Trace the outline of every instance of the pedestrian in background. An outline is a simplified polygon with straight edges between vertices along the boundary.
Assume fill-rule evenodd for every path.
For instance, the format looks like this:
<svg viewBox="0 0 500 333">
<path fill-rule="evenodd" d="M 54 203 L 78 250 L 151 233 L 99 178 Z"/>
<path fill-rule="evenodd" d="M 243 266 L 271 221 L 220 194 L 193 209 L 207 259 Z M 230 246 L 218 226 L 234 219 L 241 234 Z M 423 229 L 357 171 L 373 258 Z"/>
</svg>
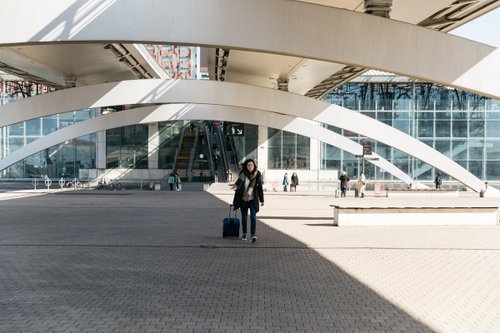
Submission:
<svg viewBox="0 0 500 333">
<path fill-rule="evenodd" d="M 435 182 L 434 180 L 436 188 L 437 189 L 441 189 L 442 182 L 442 178 L 440 173 L 437 173 L 436 177 L 435 178 Z"/>
<path fill-rule="evenodd" d="M 173 187 L 175 182 L 175 177 L 173 173 L 170 173 L 169 177 L 168 175 L 168 180 L 167 180 L 169 185 L 170 191 L 173 191 Z"/>
<path fill-rule="evenodd" d="M 358 180 L 358 193 L 361 198 L 364 198 L 365 192 L 366 182 L 366 178 L 364 174 L 365 173 L 361 173 L 360 177 Z"/>
<path fill-rule="evenodd" d="M 289 183 L 288 175 L 287 172 L 285 172 L 282 183 L 283 187 L 283 191 L 287 192 Z"/>
<path fill-rule="evenodd" d="M 347 187 L 348 189 L 349 178 L 346 171 L 342 171 L 341 174 L 340 178 L 339 176 L 341 191 L 341 197 L 346 197 Z"/>
<path fill-rule="evenodd" d="M 296 192 L 296 188 L 298 184 L 299 186 L 299 181 L 298 176 L 296 172 L 293 172 L 292 177 L 291 175 L 290 192 Z"/>
</svg>

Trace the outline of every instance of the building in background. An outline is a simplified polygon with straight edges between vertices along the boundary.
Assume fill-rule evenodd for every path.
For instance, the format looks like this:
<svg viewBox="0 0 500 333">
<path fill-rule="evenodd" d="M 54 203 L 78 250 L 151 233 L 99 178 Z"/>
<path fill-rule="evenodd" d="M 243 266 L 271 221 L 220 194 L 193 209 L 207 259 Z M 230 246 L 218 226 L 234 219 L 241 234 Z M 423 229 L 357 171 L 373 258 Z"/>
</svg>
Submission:
<svg viewBox="0 0 500 333">
<path fill-rule="evenodd" d="M 150 54 L 171 79 L 195 79 L 208 78 L 208 67 L 204 48 L 196 47 L 172 45 L 153 45 L 149 44 L 145 45 Z"/>
</svg>

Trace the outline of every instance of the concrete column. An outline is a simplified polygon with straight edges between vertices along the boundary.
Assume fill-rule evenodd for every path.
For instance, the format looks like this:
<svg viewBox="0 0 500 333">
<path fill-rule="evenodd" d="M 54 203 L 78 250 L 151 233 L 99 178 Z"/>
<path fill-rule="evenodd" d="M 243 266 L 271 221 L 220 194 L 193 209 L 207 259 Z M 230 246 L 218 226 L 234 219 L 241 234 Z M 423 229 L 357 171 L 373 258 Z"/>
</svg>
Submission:
<svg viewBox="0 0 500 333">
<path fill-rule="evenodd" d="M 258 147 L 257 151 L 258 167 L 261 172 L 268 169 L 268 127 L 264 126 L 258 126 Z"/>
<path fill-rule="evenodd" d="M 105 169 L 106 167 L 106 131 L 100 131 L 96 133 L 96 168 L 99 169 Z"/>
<path fill-rule="evenodd" d="M 158 169 L 159 165 L 159 160 L 158 162 L 159 157 L 158 150 L 160 142 L 158 127 L 158 122 L 148 124 L 148 169 Z"/>
<path fill-rule="evenodd" d="M 310 141 L 310 166 L 311 176 L 315 179 L 320 179 L 320 165 L 321 161 L 320 154 L 321 150 L 320 149 L 320 141 L 311 138 Z"/>
</svg>

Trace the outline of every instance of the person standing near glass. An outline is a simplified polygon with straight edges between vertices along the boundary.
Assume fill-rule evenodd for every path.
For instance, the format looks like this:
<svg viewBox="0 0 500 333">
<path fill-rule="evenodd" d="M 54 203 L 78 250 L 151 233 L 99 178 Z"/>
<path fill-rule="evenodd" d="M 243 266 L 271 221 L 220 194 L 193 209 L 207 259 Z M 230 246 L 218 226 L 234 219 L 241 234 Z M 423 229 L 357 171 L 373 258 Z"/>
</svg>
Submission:
<svg viewBox="0 0 500 333">
<path fill-rule="evenodd" d="M 288 188 L 289 181 L 288 178 L 288 174 L 289 173 L 285 172 L 282 182 L 283 187 L 283 191 L 287 192 Z"/>
<path fill-rule="evenodd" d="M 291 175 L 290 192 L 296 192 L 296 187 L 299 183 L 298 176 L 296 172 L 293 172 L 292 177 Z"/>
<path fill-rule="evenodd" d="M 365 194 L 366 182 L 366 178 L 364 174 L 365 173 L 361 173 L 360 177 L 358 180 L 358 192 L 360 197 L 363 198 L 364 198 Z"/>
<path fill-rule="evenodd" d="M 259 206 L 264 206 L 264 197 L 262 185 L 262 176 L 253 159 L 247 159 L 243 164 L 237 180 L 234 185 L 235 192 L 233 200 L 234 210 L 241 209 L 242 221 L 242 240 L 247 241 L 247 226 L 248 212 L 250 212 L 251 228 L 251 240 L 253 244 L 257 241 L 256 230 L 256 214 L 259 210 Z"/>
<path fill-rule="evenodd" d="M 340 180 L 341 192 L 341 197 L 346 197 L 347 190 L 350 178 L 348 176 L 346 171 L 342 171 L 341 175 L 339 179 Z"/>
</svg>

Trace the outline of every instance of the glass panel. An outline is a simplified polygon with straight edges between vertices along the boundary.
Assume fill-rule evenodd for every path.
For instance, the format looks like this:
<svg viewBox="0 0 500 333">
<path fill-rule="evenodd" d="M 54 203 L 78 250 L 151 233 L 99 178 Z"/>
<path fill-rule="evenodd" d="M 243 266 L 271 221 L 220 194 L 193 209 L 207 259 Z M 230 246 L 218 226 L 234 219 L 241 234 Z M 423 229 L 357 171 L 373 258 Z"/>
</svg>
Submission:
<svg viewBox="0 0 500 333">
<path fill-rule="evenodd" d="M 283 141 L 282 164 L 283 168 L 287 169 L 291 169 L 295 168 L 295 162 L 294 164 L 295 156 L 295 134 L 288 132 L 283 131 L 282 139 Z"/>
<path fill-rule="evenodd" d="M 390 126 L 392 126 L 392 112 L 385 112 L 379 111 L 377 114 L 377 118 L 379 121 L 384 123 Z"/>
<path fill-rule="evenodd" d="M 376 113 L 377 115 L 376 111 L 368 110 L 364 111 L 361 112 L 361 113 L 371 118 L 376 119 Z"/>
<path fill-rule="evenodd" d="M 297 147 L 296 168 L 299 169 L 309 169 L 310 167 L 310 139 L 307 137 L 299 135 L 297 135 Z"/>
<path fill-rule="evenodd" d="M 486 118 L 489 119 L 500 119 L 500 112 L 486 112 Z"/>
<path fill-rule="evenodd" d="M 399 130 L 407 134 L 411 133 L 410 132 L 410 121 L 407 119 L 395 119 L 394 122 L 394 127 Z"/>
<path fill-rule="evenodd" d="M 20 137 L 11 137 L 9 140 L 9 154 L 11 154 L 20 148 L 24 146 L 24 138 Z"/>
<path fill-rule="evenodd" d="M 96 134 L 91 134 L 89 135 L 83 136 L 77 139 L 76 152 L 77 161 L 76 162 L 77 169 L 76 170 L 76 176 L 80 176 L 78 172 L 81 167 L 87 169 L 91 168 L 95 168 L 96 144 Z"/>
<path fill-rule="evenodd" d="M 75 112 L 72 111 L 70 112 L 63 113 L 59 115 L 59 128 L 63 128 L 72 125 L 75 121 Z"/>
<path fill-rule="evenodd" d="M 175 122 L 162 122 L 158 124 L 159 138 L 160 141 L 159 146 L 159 152 L 158 156 L 159 160 L 159 169 L 172 169 L 174 165 L 174 162 L 176 151 L 179 145 L 183 124 L 182 120 Z"/>
<path fill-rule="evenodd" d="M 340 170 L 341 150 L 341 149 L 332 146 L 327 144 L 322 144 L 321 147 L 322 147 L 321 156 L 322 160 L 321 165 L 322 165 L 322 169 L 329 170 Z"/>
<path fill-rule="evenodd" d="M 469 136 L 472 137 L 484 137 L 484 122 L 483 120 L 475 121 L 477 120 L 472 120 L 470 121 L 469 122 Z"/>
<path fill-rule="evenodd" d="M 500 160 L 500 141 L 496 141 L 488 140 L 490 141 L 486 141 L 486 159 L 489 160 Z"/>
<path fill-rule="evenodd" d="M 451 122 L 447 120 L 436 120 L 436 132 L 435 136 L 438 137 L 449 138 L 451 133 L 450 128 Z"/>
<path fill-rule="evenodd" d="M 470 140 L 469 143 L 469 159 L 472 160 L 482 160 L 483 158 L 484 141 L 482 140 Z"/>
<path fill-rule="evenodd" d="M 469 161 L 469 166 L 468 171 L 469 171 L 477 177 L 480 178 L 484 178 L 483 175 L 482 169 L 483 167 L 483 162 L 481 161 Z"/>
<path fill-rule="evenodd" d="M 452 141 L 452 154 L 451 158 L 456 161 L 457 160 L 466 160 L 467 158 L 467 141 L 463 140 L 456 140 Z"/>
<path fill-rule="evenodd" d="M 395 159 L 393 160 L 393 164 L 404 172 L 408 174 L 409 174 L 409 166 L 410 166 L 409 162 L 409 158 L 398 158 L 400 159 Z"/>
<path fill-rule="evenodd" d="M 452 125 L 453 137 L 467 137 L 467 121 L 465 120 L 453 120 Z"/>
<path fill-rule="evenodd" d="M 434 121 L 432 120 L 418 120 L 418 137 L 433 137 L 433 127 Z"/>
<path fill-rule="evenodd" d="M 467 113 L 465 112 L 453 112 L 452 115 L 452 131 L 453 137 L 467 137 Z"/>
<path fill-rule="evenodd" d="M 450 141 L 448 140 L 436 140 L 435 143 L 435 149 L 440 152 L 449 157 L 451 157 L 450 150 Z"/>
<path fill-rule="evenodd" d="M 392 156 L 392 148 L 389 146 L 382 143 L 377 143 L 375 148 L 375 152 L 382 157 L 388 160 L 391 160 Z"/>
<path fill-rule="evenodd" d="M 493 137 L 500 137 L 500 121 L 494 120 L 488 120 L 486 124 L 486 136 L 490 138 Z"/>
<path fill-rule="evenodd" d="M 451 118 L 451 113 L 447 111 L 441 111 L 437 110 L 435 113 L 435 118 L 438 120 L 450 120 Z"/>
<path fill-rule="evenodd" d="M 127 168 L 148 169 L 148 149 L 147 145 L 148 139 L 148 125 L 135 125 L 109 130 L 108 129 L 106 138 L 107 149 L 107 168 Z"/>
<path fill-rule="evenodd" d="M 354 132 L 353 132 L 343 129 L 343 136 L 351 138 L 356 139 L 358 138 L 358 134 Z"/>
<path fill-rule="evenodd" d="M 496 180 L 500 179 L 500 161 L 487 161 L 486 164 L 486 179 L 491 180 Z"/>
<path fill-rule="evenodd" d="M 257 164 L 257 167 L 259 162 L 257 158 L 258 138 L 258 126 L 249 124 L 244 124 L 244 128 L 245 134 L 244 138 L 245 146 L 244 155 L 246 158 L 250 158 L 255 160 Z"/>
<path fill-rule="evenodd" d="M 431 147 L 433 147 L 433 141 L 431 140 L 419 140 L 422 142 Z"/>
<path fill-rule="evenodd" d="M 92 109 L 94 108 L 90 109 L 87 109 L 76 111 L 74 116 L 75 122 L 79 122 L 87 120 L 95 117 L 97 112 L 97 109 Z"/>
<path fill-rule="evenodd" d="M 432 178 L 432 170 L 433 168 L 427 163 L 417 159 L 416 164 L 416 170 L 418 171 L 415 177 L 418 180 L 431 180 Z"/>
<path fill-rule="evenodd" d="M 281 158 L 281 131 L 272 128 L 268 128 L 268 169 L 282 169 Z"/>
<path fill-rule="evenodd" d="M 40 119 L 31 119 L 33 120 L 26 121 L 26 135 L 29 136 L 40 136 L 41 132 L 40 131 L 41 127 L 41 123 Z"/>
<path fill-rule="evenodd" d="M 20 135 L 20 136 L 24 135 L 24 122 L 19 123 L 15 124 L 9 126 L 9 134 L 12 135 Z"/>
<path fill-rule="evenodd" d="M 53 116 L 51 116 L 42 118 L 43 134 L 43 135 L 47 135 L 57 130 L 57 116 L 55 115 Z"/>
</svg>

